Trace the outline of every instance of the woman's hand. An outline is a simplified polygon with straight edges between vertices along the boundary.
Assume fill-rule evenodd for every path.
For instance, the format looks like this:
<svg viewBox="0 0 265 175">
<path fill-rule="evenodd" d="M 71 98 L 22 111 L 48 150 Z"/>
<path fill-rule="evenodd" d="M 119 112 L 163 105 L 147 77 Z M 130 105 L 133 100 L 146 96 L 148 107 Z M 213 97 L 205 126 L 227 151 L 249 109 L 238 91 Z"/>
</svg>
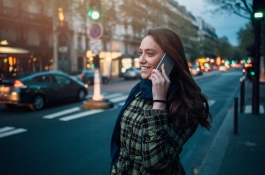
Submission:
<svg viewBox="0 0 265 175">
<path fill-rule="evenodd" d="M 164 64 L 161 66 L 162 72 L 156 69 L 153 69 L 152 72 L 151 76 L 149 78 L 152 82 L 152 88 L 153 100 L 166 100 L 168 89 L 171 82 L 170 82 L 169 78 L 166 74 Z M 165 109 L 167 104 L 159 102 L 154 102 L 153 107 L 153 109 Z"/>
</svg>

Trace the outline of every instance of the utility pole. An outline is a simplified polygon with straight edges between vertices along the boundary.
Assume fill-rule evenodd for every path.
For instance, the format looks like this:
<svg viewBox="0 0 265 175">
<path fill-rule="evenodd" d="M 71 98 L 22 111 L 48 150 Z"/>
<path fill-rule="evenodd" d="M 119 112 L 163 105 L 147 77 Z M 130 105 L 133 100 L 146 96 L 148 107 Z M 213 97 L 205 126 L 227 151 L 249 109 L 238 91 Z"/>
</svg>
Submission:
<svg viewBox="0 0 265 175">
<path fill-rule="evenodd" d="M 52 19 L 53 17 L 53 30 L 52 28 L 53 32 L 52 30 L 53 36 L 53 70 L 58 70 L 58 45 L 57 30 L 57 21 L 55 17 L 53 15 Z M 57 13 L 57 8 L 56 11 Z M 54 14 L 56 14 L 55 12 Z"/>
<path fill-rule="evenodd" d="M 259 111 L 260 101 L 259 99 L 260 93 L 259 94 L 260 89 L 259 84 L 260 86 L 260 43 L 261 43 L 260 39 L 261 35 L 260 36 L 261 28 L 261 21 L 263 17 L 264 11 L 264 2 L 261 2 L 265 0 L 253 0 L 253 4 L 254 26 L 255 35 L 254 42 L 255 53 L 254 56 L 253 64 L 252 64 L 254 71 L 255 74 L 253 78 L 252 98 L 252 114 L 259 115 Z"/>
</svg>

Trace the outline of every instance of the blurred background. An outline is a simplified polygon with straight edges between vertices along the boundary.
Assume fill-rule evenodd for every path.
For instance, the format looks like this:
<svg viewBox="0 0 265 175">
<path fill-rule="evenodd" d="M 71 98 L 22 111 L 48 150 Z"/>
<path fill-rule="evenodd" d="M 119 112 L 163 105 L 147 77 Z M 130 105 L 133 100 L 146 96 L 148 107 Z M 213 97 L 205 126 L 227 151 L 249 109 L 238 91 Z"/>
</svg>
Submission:
<svg viewBox="0 0 265 175">
<path fill-rule="evenodd" d="M 80 74 L 83 69 L 99 68 L 101 73 L 111 78 L 122 76 L 128 68 L 139 67 L 138 50 L 141 40 L 145 35 L 148 29 L 155 27 L 165 27 L 173 30 L 179 34 L 183 42 L 190 67 L 198 64 L 203 71 L 217 69 L 221 65 L 237 67 L 238 64 L 251 63 L 252 58 L 251 47 L 254 43 L 253 14 L 252 0 L 240 1 L 229 1 L 201 0 L 196 2 L 171 0 L 147 0 L 139 2 L 126 0 L 24 0 L 0 0 L 1 11 L 0 20 L 1 27 L 0 32 L 0 68 L 4 75 L 16 72 L 32 72 L 48 70 L 61 70 L 70 74 Z M 261 40 L 264 46 L 264 17 L 261 29 Z M 225 36 L 218 36 L 216 31 L 218 31 Z M 199 9 L 199 11 L 190 11 L 186 9 Z M 182 2 L 190 6 L 182 6 Z M 231 36 L 227 34 L 230 29 Z M 236 33 L 231 32 L 237 29 Z M 264 48 L 261 53 L 264 55 Z M 242 22 L 237 24 L 237 20 Z"/>
</svg>

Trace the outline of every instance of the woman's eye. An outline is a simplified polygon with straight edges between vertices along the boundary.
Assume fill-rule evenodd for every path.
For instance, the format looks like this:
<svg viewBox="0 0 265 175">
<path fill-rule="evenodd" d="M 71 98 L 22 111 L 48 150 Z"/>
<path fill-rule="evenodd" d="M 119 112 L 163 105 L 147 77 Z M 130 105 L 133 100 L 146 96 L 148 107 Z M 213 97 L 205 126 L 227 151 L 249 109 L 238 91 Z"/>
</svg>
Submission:
<svg viewBox="0 0 265 175">
<path fill-rule="evenodd" d="M 139 52 L 140 57 L 142 54 L 142 52 Z"/>
<path fill-rule="evenodd" d="M 153 56 L 153 53 L 148 52 L 147 55 L 149 56 Z"/>
</svg>

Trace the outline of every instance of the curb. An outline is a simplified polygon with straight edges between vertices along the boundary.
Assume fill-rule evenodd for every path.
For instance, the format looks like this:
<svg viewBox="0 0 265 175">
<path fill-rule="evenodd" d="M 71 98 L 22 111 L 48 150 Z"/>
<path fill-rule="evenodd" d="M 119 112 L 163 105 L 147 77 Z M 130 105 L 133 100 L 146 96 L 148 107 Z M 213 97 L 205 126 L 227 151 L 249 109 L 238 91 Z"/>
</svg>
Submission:
<svg viewBox="0 0 265 175">
<path fill-rule="evenodd" d="M 215 138 L 203 161 L 200 169 L 197 175 L 217 175 L 219 171 L 223 161 L 228 143 L 230 136 L 229 138 L 229 133 L 230 135 L 232 129 L 233 115 L 234 109 L 232 108 L 227 115 Z"/>
<path fill-rule="evenodd" d="M 201 165 L 197 174 L 198 175 L 218 175 L 221 166 L 223 161 L 228 144 L 233 127 L 233 124 L 234 106 L 232 106 L 231 110 L 228 112 L 212 143 Z M 234 92 L 235 96 L 238 97 L 240 88 L 238 87 Z M 229 105 L 230 100 L 233 100 L 232 95 L 230 99 L 226 102 L 225 106 Z"/>
</svg>

